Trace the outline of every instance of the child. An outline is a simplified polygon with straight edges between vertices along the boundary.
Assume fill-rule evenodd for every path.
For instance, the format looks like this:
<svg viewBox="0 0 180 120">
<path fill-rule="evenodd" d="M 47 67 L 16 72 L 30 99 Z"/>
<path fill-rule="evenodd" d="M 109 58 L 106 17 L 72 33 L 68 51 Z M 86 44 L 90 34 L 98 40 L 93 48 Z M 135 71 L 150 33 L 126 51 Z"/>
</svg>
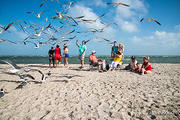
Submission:
<svg viewBox="0 0 180 120">
<path fill-rule="evenodd" d="M 151 65 L 149 61 L 148 62 L 149 58 L 150 57 L 144 57 L 144 60 L 141 71 L 143 72 L 141 73 L 142 75 L 146 74 L 150 74 L 151 72 Z"/>
</svg>

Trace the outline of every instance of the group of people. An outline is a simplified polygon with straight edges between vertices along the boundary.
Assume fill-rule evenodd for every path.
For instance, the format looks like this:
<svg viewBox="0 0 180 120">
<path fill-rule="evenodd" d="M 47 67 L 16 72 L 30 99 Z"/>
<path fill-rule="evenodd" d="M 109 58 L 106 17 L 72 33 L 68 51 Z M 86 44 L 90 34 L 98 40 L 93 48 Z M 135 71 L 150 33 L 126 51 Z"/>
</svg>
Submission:
<svg viewBox="0 0 180 120">
<path fill-rule="evenodd" d="M 134 56 L 132 56 L 131 59 L 131 61 L 128 66 L 125 67 L 126 70 L 130 70 L 135 72 L 140 73 L 143 75 L 144 74 L 150 74 L 151 72 L 151 63 L 149 61 L 150 58 L 149 57 L 145 57 L 143 58 L 143 62 L 142 66 L 139 64 Z"/>
<path fill-rule="evenodd" d="M 111 71 L 117 68 L 123 64 L 124 52 L 124 46 L 123 44 L 119 44 L 119 46 L 117 46 L 117 42 L 115 40 L 114 43 L 112 47 L 111 53 L 112 63 L 110 64 L 106 64 L 106 61 L 101 59 L 99 59 L 95 56 L 96 52 L 97 51 L 92 51 L 91 55 L 89 56 L 90 66 L 94 67 L 98 67 L 97 68 L 99 72 L 107 71 Z M 143 74 L 147 74 L 151 73 L 151 65 L 149 61 L 149 57 L 144 57 L 144 61 L 142 65 L 142 66 L 138 63 L 134 56 L 132 56 L 131 59 L 131 61 L 128 66 L 125 67 L 126 70 L 129 70 L 137 72 Z M 56 63 L 56 68 L 60 63 L 61 65 L 61 50 L 59 47 L 59 45 L 58 44 L 54 50 L 53 46 L 50 51 L 49 49 L 49 66 L 51 67 L 52 62 L 53 64 L 54 68 L 55 66 L 55 61 Z M 80 69 L 84 68 L 84 61 L 86 50 L 87 50 L 86 41 L 82 41 L 82 45 L 81 43 L 80 45 L 77 39 L 76 44 L 79 50 L 79 59 L 81 64 Z M 69 55 L 68 51 L 69 51 L 66 44 L 64 44 L 64 54 L 63 52 L 64 58 L 64 66 L 67 67 L 68 67 L 68 61 Z"/>
<path fill-rule="evenodd" d="M 61 65 L 61 50 L 58 44 L 55 49 L 52 47 L 51 48 L 48 53 L 49 57 L 49 64 L 50 68 L 52 63 L 54 68 L 55 66 L 55 61 L 56 63 L 56 68 L 60 63 Z M 64 54 L 63 52 L 64 58 L 64 66 L 67 67 L 68 65 L 68 61 L 69 55 L 68 51 L 69 51 L 66 44 L 64 44 Z"/>
</svg>

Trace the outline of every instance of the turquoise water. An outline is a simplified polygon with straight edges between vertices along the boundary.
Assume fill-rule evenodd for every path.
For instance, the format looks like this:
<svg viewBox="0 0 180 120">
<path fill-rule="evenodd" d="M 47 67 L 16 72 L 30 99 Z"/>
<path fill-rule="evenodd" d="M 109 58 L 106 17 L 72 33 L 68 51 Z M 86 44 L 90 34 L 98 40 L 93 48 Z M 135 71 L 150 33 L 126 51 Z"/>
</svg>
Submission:
<svg viewBox="0 0 180 120">
<path fill-rule="evenodd" d="M 49 60 L 47 56 L 0 56 L 0 60 L 3 60 L 8 59 L 18 64 L 48 64 L 48 60 Z M 150 62 L 153 63 L 180 63 L 180 56 L 150 56 Z M 78 64 L 80 63 L 78 57 L 76 56 L 74 56 L 69 58 L 69 64 Z M 104 59 L 108 62 L 106 63 L 111 63 L 112 59 L 108 56 L 99 56 L 96 58 L 100 59 Z M 129 63 L 130 59 L 131 56 L 125 56 L 123 61 L 125 64 Z M 136 56 L 137 61 L 140 63 L 142 63 L 143 60 L 143 56 Z M 88 57 L 85 57 L 85 63 L 88 64 L 89 64 L 89 62 Z M 62 64 L 63 62 L 63 57 L 62 59 Z M 1 62 L 0 62 L 1 64 L 3 63 Z"/>
</svg>

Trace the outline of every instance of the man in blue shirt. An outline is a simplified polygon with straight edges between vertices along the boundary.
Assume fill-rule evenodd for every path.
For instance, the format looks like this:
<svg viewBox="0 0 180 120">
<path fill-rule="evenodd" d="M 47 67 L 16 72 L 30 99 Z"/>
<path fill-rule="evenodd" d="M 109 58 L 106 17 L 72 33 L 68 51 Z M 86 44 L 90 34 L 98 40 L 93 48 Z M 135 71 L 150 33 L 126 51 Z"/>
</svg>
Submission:
<svg viewBox="0 0 180 120">
<path fill-rule="evenodd" d="M 85 46 L 86 42 L 84 41 L 82 41 L 82 45 L 78 43 L 78 39 L 76 42 L 77 47 L 78 45 L 79 51 L 79 58 L 81 62 L 81 67 L 79 68 L 84 68 L 84 61 L 85 53 L 87 49 L 86 44 Z"/>
</svg>

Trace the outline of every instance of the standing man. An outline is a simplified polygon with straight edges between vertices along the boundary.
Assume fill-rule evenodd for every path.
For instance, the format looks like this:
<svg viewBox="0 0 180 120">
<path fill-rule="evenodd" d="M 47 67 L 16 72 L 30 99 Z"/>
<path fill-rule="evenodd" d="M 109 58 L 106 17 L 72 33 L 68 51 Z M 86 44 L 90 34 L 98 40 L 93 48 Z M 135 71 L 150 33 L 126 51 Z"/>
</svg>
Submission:
<svg viewBox="0 0 180 120">
<path fill-rule="evenodd" d="M 79 58 L 81 62 L 81 67 L 79 68 L 84 68 L 84 60 L 86 49 L 87 51 L 86 42 L 84 41 L 82 41 L 82 45 L 78 43 L 78 39 L 76 42 L 77 47 L 78 45 L 79 51 Z"/>
<path fill-rule="evenodd" d="M 52 46 L 48 53 L 49 55 L 49 67 L 51 67 L 51 63 L 53 63 L 53 67 L 55 67 L 54 64 L 54 50 Z"/>
<path fill-rule="evenodd" d="M 117 44 L 115 40 L 114 43 L 114 44 L 111 51 L 111 57 L 114 58 L 114 54 L 117 53 L 118 49 L 118 46 L 115 44 Z"/>
</svg>

